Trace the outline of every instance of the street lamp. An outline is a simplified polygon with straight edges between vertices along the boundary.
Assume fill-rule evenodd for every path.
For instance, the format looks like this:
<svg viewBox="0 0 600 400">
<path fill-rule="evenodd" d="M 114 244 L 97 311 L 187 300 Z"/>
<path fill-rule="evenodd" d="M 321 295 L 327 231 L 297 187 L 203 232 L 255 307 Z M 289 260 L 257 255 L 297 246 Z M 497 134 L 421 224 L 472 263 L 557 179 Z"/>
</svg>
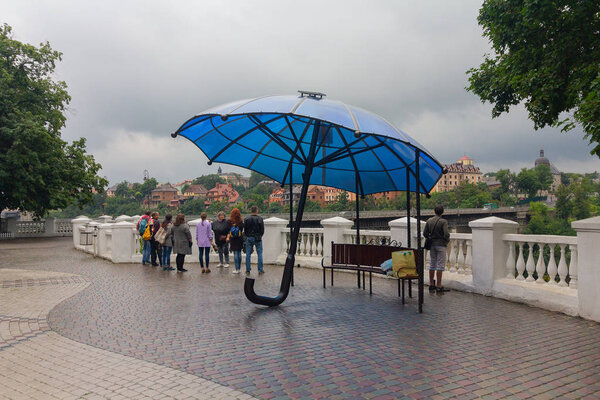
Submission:
<svg viewBox="0 0 600 400">
<path fill-rule="evenodd" d="M 145 169 L 143 173 L 143 180 L 145 184 L 148 179 L 149 179 L 149 174 L 148 170 Z M 147 192 L 147 206 L 149 210 L 150 208 L 150 192 L 149 187 L 146 188 Z"/>
</svg>

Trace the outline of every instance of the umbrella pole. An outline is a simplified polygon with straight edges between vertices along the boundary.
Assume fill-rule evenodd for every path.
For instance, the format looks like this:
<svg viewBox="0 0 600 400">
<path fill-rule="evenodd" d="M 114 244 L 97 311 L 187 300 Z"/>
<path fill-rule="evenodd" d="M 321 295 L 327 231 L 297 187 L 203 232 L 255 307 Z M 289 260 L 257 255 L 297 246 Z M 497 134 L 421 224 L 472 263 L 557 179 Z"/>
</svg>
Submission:
<svg viewBox="0 0 600 400">
<path fill-rule="evenodd" d="M 254 287 L 255 279 L 246 277 L 244 287 L 244 292 L 248 300 L 256 304 L 265 305 L 270 307 L 279 305 L 288 297 L 295 259 L 295 255 L 297 248 L 297 243 L 310 180 L 312 174 L 316 152 L 316 144 L 320 127 L 320 122 L 316 120 L 311 143 L 304 172 L 302 176 L 303 183 L 297 208 L 296 218 L 294 222 L 294 226 L 290 240 L 290 245 L 284 269 L 280 290 L 277 296 L 273 297 L 262 296 L 255 293 Z"/>
<path fill-rule="evenodd" d="M 418 261 L 419 278 L 418 279 L 418 295 L 419 313 L 423 313 L 424 282 L 424 252 L 421 246 L 421 213 L 420 206 L 421 208 L 420 195 L 420 169 L 419 165 L 420 155 L 420 149 L 416 149 L 416 198 L 417 220 L 417 250 L 419 254 Z"/>
<path fill-rule="evenodd" d="M 293 188 L 292 173 L 292 169 L 293 163 L 290 163 L 289 176 L 290 177 L 289 182 L 290 205 L 289 210 L 289 214 L 290 236 L 290 241 L 292 236 L 293 230 Z M 293 267 L 292 269 L 291 285 L 293 288 L 294 284 L 294 282 Z"/>
<path fill-rule="evenodd" d="M 406 210 L 407 222 L 407 247 L 411 249 L 411 222 L 410 218 L 411 209 L 410 211 L 411 206 L 410 201 L 411 198 L 410 193 L 410 170 L 407 165 L 406 178 L 407 182 L 406 201 L 406 206 L 407 212 Z"/>
<path fill-rule="evenodd" d="M 358 199 L 359 191 L 359 182 L 358 173 L 355 174 L 356 178 L 356 186 L 355 199 L 356 199 L 355 203 L 356 217 L 355 221 L 356 229 L 356 244 L 360 244 L 360 227 L 359 204 L 359 197 Z M 359 289 L 361 286 L 360 271 L 357 271 L 357 283 Z M 363 283 L 364 285 L 364 281 L 363 279 Z"/>
</svg>

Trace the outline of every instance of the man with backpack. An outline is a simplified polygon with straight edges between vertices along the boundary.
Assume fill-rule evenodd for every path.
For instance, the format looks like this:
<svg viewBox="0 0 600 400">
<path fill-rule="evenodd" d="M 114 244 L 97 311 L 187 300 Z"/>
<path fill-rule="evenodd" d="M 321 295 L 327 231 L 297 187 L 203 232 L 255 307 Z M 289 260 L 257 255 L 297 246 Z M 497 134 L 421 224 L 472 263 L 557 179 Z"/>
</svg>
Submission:
<svg viewBox="0 0 600 400">
<path fill-rule="evenodd" d="M 263 274 L 264 273 L 263 266 L 263 254 L 262 237 L 264 233 L 264 223 L 262 218 L 258 214 L 258 207 L 254 206 L 251 209 L 251 215 L 244 220 L 244 229 L 246 237 L 245 247 L 246 251 L 246 275 L 250 274 L 251 268 L 251 255 L 253 251 L 253 248 L 256 248 L 258 273 Z"/>
<path fill-rule="evenodd" d="M 151 213 L 148 209 L 140 219 L 137 224 L 137 229 L 140 236 L 143 240 L 142 261 L 142 265 L 150 264 L 151 260 L 151 249 L 150 238 L 144 240 L 144 234 L 148 229 L 148 223 L 151 219 L 150 215 Z"/>
</svg>

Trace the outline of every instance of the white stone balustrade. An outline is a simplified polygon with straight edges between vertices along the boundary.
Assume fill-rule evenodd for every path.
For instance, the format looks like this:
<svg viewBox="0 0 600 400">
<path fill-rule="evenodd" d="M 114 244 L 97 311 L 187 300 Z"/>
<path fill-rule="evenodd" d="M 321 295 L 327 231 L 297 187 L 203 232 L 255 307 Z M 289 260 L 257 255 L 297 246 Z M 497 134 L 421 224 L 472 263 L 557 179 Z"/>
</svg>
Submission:
<svg viewBox="0 0 600 400">
<path fill-rule="evenodd" d="M 508 256 L 505 264 L 506 268 L 506 278 L 522 281 L 533 282 L 544 285 L 557 285 L 561 287 L 570 286 L 566 278 L 573 282 L 573 288 L 577 288 L 577 237 L 568 236 L 505 234 L 503 239 L 508 247 Z M 557 265 L 556 258 L 560 259 Z M 566 259 L 570 258 L 569 264 Z"/>
<path fill-rule="evenodd" d="M 470 222 L 471 234 L 451 233 L 448 248 L 447 268 L 444 277 L 444 286 L 502 298 L 600 321 L 600 222 L 600 217 L 573 222 L 578 237 L 517 234 L 518 224 L 494 216 Z M 76 247 L 118 263 L 136 263 L 141 261 L 139 236 L 135 227 L 139 217 L 118 216 L 115 220 L 120 222 L 99 223 L 83 216 L 72 220 L 73 241 Z M 295 258 L 296 264 L 308 267 L 319 267 L 322 258 L 329 262 L 332 241 L 338 243 L 352 243 L 356 241 L 356 232 L 351 228 L 352 222 L 339 216 L 321 221 L 323 228 L 304 228 L 300 230 L 300 239 Z M 263 255 L 265 263 L 284 265 L 287 254 L 290 233 L 286 220 L 275 218 L 265 219 L 265 235 L 263 239 Z M 395 240 L 405 245 L 407 230 L 406 217 L 390 222 L 390 231 L 361 230 L 361 243 Z M 189 221 L 194 243 L 192 256 L 186 257 L 186 262 L 198 262 L 198 253 L 195 241 L 195 229 L 199 220 Z M 93 243 L 88 246 L 80 245 L 80 232 L 92 232 Z M 416 220 L 411 225 L 412 246 L 416 246 Z M 211 252 L 211 262 L 218 260 L 217 254 Z M 254 253 L 251 261 L 257 262 Z"/>
</svg>

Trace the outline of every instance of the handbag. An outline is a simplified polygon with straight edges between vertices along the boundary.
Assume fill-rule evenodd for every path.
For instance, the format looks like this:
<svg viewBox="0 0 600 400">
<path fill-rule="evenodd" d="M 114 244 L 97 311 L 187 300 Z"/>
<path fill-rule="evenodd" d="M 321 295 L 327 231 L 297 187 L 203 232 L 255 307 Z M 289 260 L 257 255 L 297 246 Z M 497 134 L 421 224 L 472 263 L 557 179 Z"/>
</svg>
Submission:
<svg viewBox="0 0 600 400">
<path fill-rule="evenodd" d="M 163 244 L 164 240 L 165 242 L 167 231 L 161 226 L 154 236 L 155 240 L 162 244 Z"/>
<path fill-rule="evenodd" d="M 432 243 L 432 238 L 431 236 L 434 231 L 436 226 L 440 219 L 441 218 L 438 218 L 433 227 L 430 234 L 426 237 L 424 245 L 424 249 L 429 250 L 431 249 Z"/>
</svg>

